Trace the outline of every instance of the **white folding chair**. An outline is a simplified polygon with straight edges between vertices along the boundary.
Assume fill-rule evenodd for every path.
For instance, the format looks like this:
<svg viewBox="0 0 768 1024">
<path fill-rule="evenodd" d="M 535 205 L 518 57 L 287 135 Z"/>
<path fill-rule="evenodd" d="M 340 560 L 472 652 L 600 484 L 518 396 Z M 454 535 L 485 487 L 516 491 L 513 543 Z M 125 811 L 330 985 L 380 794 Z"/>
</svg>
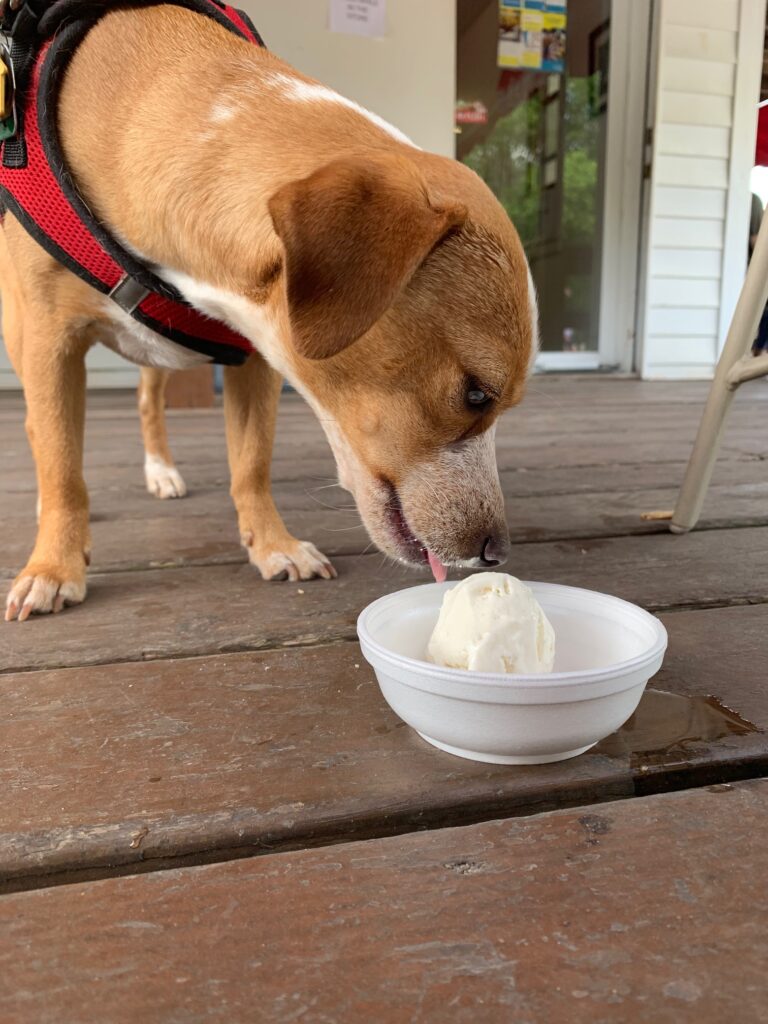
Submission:
<svg viewBox="0 0 768 1024">
<path fill-rule="evenodd" d="M 724 431 L 727 415 L 738 387 L 745 382 L 768 374 L 768 353 L 753 357 L 751 350 L 762 314 L 768 300 L 768 208 L 766 208 L 746 275 L 717 368 L 670 525 L 670 530 L 678 535 L 694 528 L 699 519 Z"/>
</svg>

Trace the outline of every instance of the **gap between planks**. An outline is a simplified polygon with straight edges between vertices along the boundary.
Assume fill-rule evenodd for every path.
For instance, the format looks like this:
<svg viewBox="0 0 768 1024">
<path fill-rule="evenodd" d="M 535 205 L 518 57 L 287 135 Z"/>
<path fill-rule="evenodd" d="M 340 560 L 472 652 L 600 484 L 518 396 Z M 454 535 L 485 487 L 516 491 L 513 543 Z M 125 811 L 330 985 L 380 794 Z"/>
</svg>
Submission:
<svg viewBox="0 0 768 1024">
<path fill-rule="evenodd" d="M 639 800 L 665 793 L 701 789 L 710 786 L 768 778 L 768 756 L 759 755 L 739 762 L 697 765 L 687 771 L 660 775 L 656 786 L 652 777 L 634 777 L 629 773 L 599 792 L 589 791 L 564 798 L 562 794 L 522 805 L 510 806 L 490 802 L 486 808 L 475 806 L 468 812 L 463 807 L 429 808 L 420 813 L 417 821 L 412 810 L 394 814 L 383 820 L 377 811 L 356 820 L 346 829 L 336 830 L 330 821 L 325 828 L 303 834 L 294 830 L 282 837 L 277 832 L 274 839 L 250 844 L 204 847 L 190 852 L 85 868 L 27 874 L 0 880 L 0 898 L 11 894 L 200 866 L 219 864 L 271 855 L 287 854 L 303 850 L 320 849 L 450 828 L 460 828 L 495 821 L 506 821 L 585 806 L 609 804 L 621 800 Z M 138 828 L 137 838 L 142 839 L 150 832 Z"/>
</svg>

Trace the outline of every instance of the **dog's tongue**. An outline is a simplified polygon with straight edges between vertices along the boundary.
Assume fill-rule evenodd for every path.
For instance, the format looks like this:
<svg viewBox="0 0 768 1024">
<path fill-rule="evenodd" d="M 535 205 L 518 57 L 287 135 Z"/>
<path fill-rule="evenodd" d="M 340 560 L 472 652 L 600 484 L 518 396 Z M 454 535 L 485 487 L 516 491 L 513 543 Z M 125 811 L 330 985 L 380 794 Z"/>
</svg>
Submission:
<svg viewBox="0 0 768 1024">
<path fill-rule="evenodd" d="M 430 567 L 433 573 L 436 582 L 441 583 L 447 579 L 448 569 L 430 549 L 427 553 Z"/>
</svg>

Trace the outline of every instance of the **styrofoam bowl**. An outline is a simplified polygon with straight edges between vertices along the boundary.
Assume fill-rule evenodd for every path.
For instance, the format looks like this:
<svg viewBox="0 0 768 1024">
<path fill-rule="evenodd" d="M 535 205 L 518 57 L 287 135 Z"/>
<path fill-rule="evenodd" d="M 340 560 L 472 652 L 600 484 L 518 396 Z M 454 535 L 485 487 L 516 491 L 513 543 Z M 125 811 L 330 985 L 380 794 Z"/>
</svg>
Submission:
<svg viewBox="0 0 768 1024">
<path fill-rule="evenodd" d="M 520 675 L 449 669 L 426 661 L 427 644 L 437 620 L 444 593 L 456 584 L 448 582 L 413 587 L 373 601 L 359 616 L 357 628 L 363 654 L 373 668 L 386 701 L 399 716 L 431 744 L 454 755 L 479 761 L 507 764 L 539 764 L 563 760 L 582 753 L 621 726 L 635 711 L 649 679 L 660 669 L 667 644 L 667 633 L 660 621 L 637 606 L 605 594 L 567 586 L 527 582 L 553 626 L 556 638 L 555 669 L 550 673 Z"/>
</svg>

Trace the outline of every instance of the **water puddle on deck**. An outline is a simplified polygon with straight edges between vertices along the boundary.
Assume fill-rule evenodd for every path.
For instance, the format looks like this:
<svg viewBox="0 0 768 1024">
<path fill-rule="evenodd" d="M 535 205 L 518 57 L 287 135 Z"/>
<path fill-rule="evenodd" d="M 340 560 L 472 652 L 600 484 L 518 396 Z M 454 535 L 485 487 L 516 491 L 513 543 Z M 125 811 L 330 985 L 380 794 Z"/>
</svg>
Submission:
<svg viewBox="0 0 768 1024">
<path fill-rule="evenodd" d="M 594 748 L 594 752 L 614 756 L 629 755 L 631 767 L 649 767 L 684 763 L 696 757 L 696 748 L 702 744 L 731 736 L 738 736 L 761 731 L 758 727 L 745 719 L 714 697 L 688 697 L 657 690 L 647 689 L 636 711 L 619 731 L 601 742 Z"/>
</svg>

